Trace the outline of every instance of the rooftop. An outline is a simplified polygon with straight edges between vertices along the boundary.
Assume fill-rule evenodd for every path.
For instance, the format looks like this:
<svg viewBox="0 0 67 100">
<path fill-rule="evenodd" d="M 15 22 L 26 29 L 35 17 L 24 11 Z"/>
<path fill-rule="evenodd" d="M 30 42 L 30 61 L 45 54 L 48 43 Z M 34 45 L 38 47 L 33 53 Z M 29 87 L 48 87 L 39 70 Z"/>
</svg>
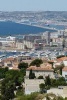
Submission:
<svg viewBox="0 0 67 100">
<path fill-rule="evenodd" d="M 53 71 L 52 66 L 52 65 L 47 63 L 43 63 L 43 65 L 42 63 L 40 67 L 33 66 L 29 66 L 31 67 L 27 68 L 27 70 L 31 70 L 32 68 L 32 70 L 43 71 Z"/>
<path fill-rule="evenodd" d="M 66 61 L 67 59 L 67 57 L 60 57 L 62 58 L 58 58 L 57 61 Z"/>
<path fill-rule="evenodd" d="M 61 70 L 63 71 L 67 71 L 67 67 L 65 67 Z"/>
</svg>

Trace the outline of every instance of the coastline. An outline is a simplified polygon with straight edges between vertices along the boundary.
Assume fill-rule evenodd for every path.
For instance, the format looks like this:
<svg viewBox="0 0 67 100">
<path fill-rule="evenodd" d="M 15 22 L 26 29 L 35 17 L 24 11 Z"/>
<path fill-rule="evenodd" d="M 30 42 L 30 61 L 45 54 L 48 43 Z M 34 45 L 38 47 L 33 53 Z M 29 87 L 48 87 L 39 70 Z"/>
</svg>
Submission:
<svg viewBox="0 0 67 100">
<path fill-rule="evenodd" d="M 24 25 L 32 26 L 40 28 L 53 30 L 58 31 L 56 28 L 50 28 L 45 26 L 35 25 L 28 24 L 19 22 L 14 22 L 16 23 Z"/>
<path fill-rule="evenodd" d="M 54 31 L 57 31 L 57 29 L 54 28 L 44 27 L 44 26 L 40 26 L 40 25 L 30 25 L 30 24 L 22 23 L 18 21 L 7 21 L 7 20 L 2 20 L 2 21 L 0 20 L 0 22 L 4 22 L 5 23 L 6 22 L 7 23 L 8 22 L 8 25 L 5 25 L 3 28 L 5 28 L 6 27 L 6 29 L 4 29 L 4 32 L 3 29 L 1 28 L 2 31 L 2 30 L 4 35 L 3 36 L 8 36 L 11 35 L 11 36 L 15 36 L 15 35 L 25 35 L 25 34 L 39 34 L 44 32 L 49 31 L 49 32 L 54 32 Z M 14 27 L 12 28 L 12 26 L 11 25 L 9 26 L 9 24 L 14 24 Z M 2 36 L 2 32 L 0 31 L 0 36 Z M 17 31 L 15 30 L 17 28 L 19 29 Z M 25 26 L 26 25 L 26 29 L 24 28 Z M 18 24 L 15 26 L 15 24 Z M 23 25 L 23 26 L 20 26 L 20 25 Z M 37 28 L 40 28 L 40 29 L 37 29 Z M 18 25 L 19 25 L 19 28 Z M 29 29 L 28 29 L 29 26 Z M 9 27 L 7 28 L 7 27 Z M 30 27 L 32 27 L 30 28 Z M 26 30 L 27 29 L 27 31 Z M 5 31 L 5 30 L 7 30 Z M 12 30 L 14 30 L 12 31 Z M 2 27 L 2 26 L 1 26 Z M 10 31 L 9 31 L 10 30 Z M 27 32 L 28 31 L 28 32 Z M 5 33 L 4 33 L 5 32 Z"/>
</svg>

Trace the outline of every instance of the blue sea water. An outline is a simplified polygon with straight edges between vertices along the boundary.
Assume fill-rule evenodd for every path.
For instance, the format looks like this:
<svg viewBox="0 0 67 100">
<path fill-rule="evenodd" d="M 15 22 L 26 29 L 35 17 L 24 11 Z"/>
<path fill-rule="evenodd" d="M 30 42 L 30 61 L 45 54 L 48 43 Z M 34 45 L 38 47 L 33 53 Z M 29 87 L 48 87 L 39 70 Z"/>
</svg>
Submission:
<svg viewBox="0 0 67 100">
<path fill-rule="evenodd" d="M 33 26 L 27 25 L 22 24 L 8 21 L 0 21 L 0 36 L 4 36 L 13 35 L 17 35 L 30 34 L 35 34 L 47 31 L 53 32 L 54 30 L 43 28 Z"/>
<path fill-rule="evenodd" d="M 43 25 L 49 27 L 50 28 L 54 28 L 58 30 L 63 30 L 67 27 L 63 25 L 58 25 L 50 24 L 47 26 L 48 25 Z"/>
</svg>

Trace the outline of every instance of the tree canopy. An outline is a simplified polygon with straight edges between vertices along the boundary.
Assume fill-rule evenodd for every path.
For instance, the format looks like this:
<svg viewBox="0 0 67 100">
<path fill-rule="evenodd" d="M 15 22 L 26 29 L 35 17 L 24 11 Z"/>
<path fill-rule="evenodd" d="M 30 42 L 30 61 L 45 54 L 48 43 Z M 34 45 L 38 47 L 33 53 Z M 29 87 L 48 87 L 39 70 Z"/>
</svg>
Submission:
<svg viewBox="0 0 67 100">
<path fill-rule="evenodd" d="M 1 71 L 0 74 L 2 73 L 2 76 L 4 73 L 4 76 L 0 78 L 2 78 L 3 79 L 0 84 L 1 86 L 0 85 L 1 93 L 2 100 L 11 100 L 15 97 L 14 92 L 17 88 L 16 87 L 18 87 L 18 88 L 21 87 L 22 83 L 24 79 L 25 72 L 21 69 L 22 70 L 7 70 L 7 68 L 2 68 L 4 69 L 0 69 L 2 72 Z M 22 86 L 22 88 L 23 88 L 23 87 Z"/>
<path fill-rule="evenodd" d="M 19 69 L 24 69 L 22 68 L 26 69 L 28 67 L 28 63 L 22 62 L 23 63 L 19 63 L 18 66 Z"/>
<path fill-rule="evenodd" d="M 50 75 L 46 76 L 45 85 L 49 85 L 47 86 L 51 85 L 51 80 L 49 76 Z"/>
<path fill-rule="evenodd" d="M 32 72 L 32 70 L 31 68 L 29 75 L 29 79 L 34 79 L 35 77 L 35 73 Z"/>
<path fill-rule="evenodd" d="M 34 60 L 30 63 L 30 67 L 31 66 L 37 65 L 35 66 L 40 67 L 40 63 L 41 64 L 44 62 L 40 59 L 36 59 Z"/>
</svg>

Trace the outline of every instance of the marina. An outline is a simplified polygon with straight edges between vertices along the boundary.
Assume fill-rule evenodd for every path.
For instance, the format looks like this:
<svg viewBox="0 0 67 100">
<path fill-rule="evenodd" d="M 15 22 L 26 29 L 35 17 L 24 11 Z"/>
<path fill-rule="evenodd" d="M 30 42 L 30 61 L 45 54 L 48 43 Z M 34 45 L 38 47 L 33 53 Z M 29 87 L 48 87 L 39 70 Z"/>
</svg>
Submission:
<svg viewBox="0 0 67 100">
<path fill-rule="evenodd" d="M 61 55 L 67 56 L 67 51 L 52 51 L 47 50 L 43 51 L 19 51 L 21 52 L 15 51 L 0 51 L 0 59 L 2 60 L 7 58 L 14 57 L 15 58 L 21 56 L 19 57 L 24 57 L 37 58 L 42 58 L 53 59 Z"/>
</svg>

